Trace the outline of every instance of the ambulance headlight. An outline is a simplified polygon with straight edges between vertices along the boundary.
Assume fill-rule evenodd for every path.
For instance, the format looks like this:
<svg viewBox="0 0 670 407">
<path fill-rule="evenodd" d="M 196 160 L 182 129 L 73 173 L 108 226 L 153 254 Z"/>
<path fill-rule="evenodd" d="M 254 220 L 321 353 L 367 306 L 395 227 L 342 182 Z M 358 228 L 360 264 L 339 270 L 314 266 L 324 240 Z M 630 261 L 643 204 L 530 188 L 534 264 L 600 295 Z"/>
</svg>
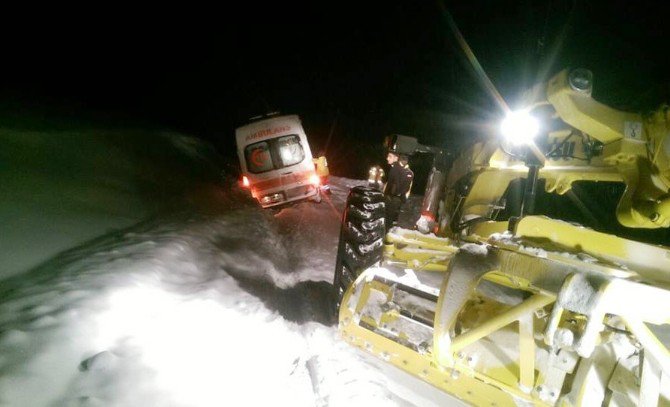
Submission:
<svg viewBox="0 0 670 407">
<path fill-rule="evenodd" d="M 526 110 L 521 110 L 508 113 L 501 125 L 501 131 L 504 137 L 512 144 L 517 145 L 530 144 L 538 134 L 539 130 L 539 121 Z"/>
</svg>

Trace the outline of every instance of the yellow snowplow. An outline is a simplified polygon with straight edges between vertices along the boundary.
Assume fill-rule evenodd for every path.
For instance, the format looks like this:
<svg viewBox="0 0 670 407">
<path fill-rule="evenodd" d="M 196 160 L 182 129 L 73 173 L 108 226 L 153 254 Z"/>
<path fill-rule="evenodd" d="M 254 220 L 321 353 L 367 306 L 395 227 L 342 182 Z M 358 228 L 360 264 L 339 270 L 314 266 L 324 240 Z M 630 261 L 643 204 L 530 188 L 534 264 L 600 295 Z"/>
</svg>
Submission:
<svg viewBox="0 0 670 407">
<path fill-rule="evenodd" d="M 375 189 L 360 187 L 351 190 L 343 217 L 334 283 L 339 295 L 339 330 L 346 341 L 473 405 L 494 406 L 516 405 L 645 406 L 670 405 L 670 248 L 662 245 L 670 243 L 670 110 L 665 105 L 649 116 L 620 112 L 591 98 L 592 76 L 585 70 L 565 71 L 535 89 L 527 110 L 511 114 L 502 127 L 507 137 L 475 144 L 455 159 L 440 192 L 440 204 L 435 211 L 436 234 L 398 228 L 385 232 L 383 195 Z"/>
</svg>

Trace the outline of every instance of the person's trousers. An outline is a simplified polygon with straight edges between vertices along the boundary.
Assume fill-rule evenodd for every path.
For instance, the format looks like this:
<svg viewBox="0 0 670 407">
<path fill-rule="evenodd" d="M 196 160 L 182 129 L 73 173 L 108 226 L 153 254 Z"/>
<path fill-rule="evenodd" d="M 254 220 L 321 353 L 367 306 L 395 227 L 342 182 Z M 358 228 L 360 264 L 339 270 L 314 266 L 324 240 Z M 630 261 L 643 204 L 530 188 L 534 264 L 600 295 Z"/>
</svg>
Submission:
<svg viewBox="0 0 670 407">
<path fill-rule="evenodd" d="M 397 222 L 399 215 L 400 210 L 402 205 L 404 201 L 401 196 L 393 196 L 387 195 L 385 196 L 386 212 L 386 227 L 387 231 L 390 227 L 392 227 L 394 222 Z"/>
</svg>

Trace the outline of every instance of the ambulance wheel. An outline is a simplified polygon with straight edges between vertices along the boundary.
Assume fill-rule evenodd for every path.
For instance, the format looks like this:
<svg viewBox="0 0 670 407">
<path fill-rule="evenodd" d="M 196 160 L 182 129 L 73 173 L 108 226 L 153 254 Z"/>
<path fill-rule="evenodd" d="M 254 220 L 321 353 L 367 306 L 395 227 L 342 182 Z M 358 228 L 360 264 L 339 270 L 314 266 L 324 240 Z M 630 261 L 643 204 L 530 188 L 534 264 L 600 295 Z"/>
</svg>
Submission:
<svg viewBox="0 0 670 407">
<path fill-rule="evenodd" d="M 363 271 L 381 260 L 383 249 L 383 240 L 385 233 L 385 206 L 383 193 L 373 188 L 359 186 L 352 189 L 348 195 L 342 219 L 340 233 L 333 286 L 336 291 L 337 307 L 347 289 Z"/>
</svg>

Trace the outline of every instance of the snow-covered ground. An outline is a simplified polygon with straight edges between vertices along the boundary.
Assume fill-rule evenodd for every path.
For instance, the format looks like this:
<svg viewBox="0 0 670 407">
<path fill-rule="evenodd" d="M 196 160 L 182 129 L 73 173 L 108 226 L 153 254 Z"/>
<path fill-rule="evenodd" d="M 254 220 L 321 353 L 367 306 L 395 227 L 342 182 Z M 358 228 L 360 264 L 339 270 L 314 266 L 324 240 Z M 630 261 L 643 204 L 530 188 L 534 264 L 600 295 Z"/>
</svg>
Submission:
<svg viewBox="0 0 670 407">
<path fill-rule="evenodd" d="M 172 406 L 277 405 L 308 406 L 445 405 L 457 403 L 421 381 L 369 357 L 340 340 L 329 303 L 341 212 L 349 187 L 361 182 L 333 177 L 333 193 L 320 204 L 303 203 L 275 212 L 260 209 L 243 191 L 232 185 L 205 184 L 190 192 L 191 206 L 152 217 L 131 227 L 113 231 L 48 259 L 29 271 L 0 281 L 0 406 Z"/>
</svg>

